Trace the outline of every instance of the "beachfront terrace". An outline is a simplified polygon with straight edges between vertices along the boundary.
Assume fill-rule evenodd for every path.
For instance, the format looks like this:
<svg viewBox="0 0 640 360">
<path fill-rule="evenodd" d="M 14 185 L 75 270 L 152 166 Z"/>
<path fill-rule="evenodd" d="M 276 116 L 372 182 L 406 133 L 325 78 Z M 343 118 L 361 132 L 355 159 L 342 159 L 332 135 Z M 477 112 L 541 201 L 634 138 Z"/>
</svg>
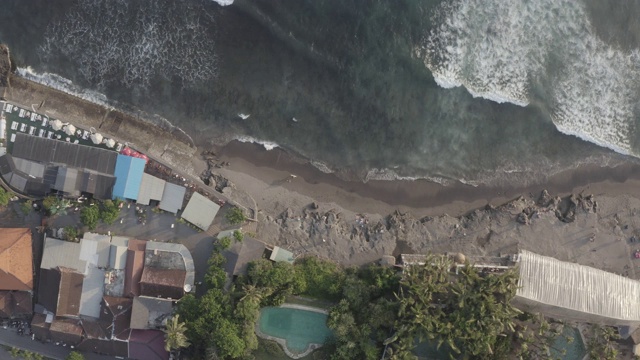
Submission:
<svg viewBox="0 0 640 360">
<path fill-rule="evenodd" d="M 119 151 L 124 145 L 113 140 L 99 136 L 95 139 L 100 141 L 96 144 L 91 138 L 92 133 L 91 129 L 82 129 L 70 124 L 68 128 L 65 122 L 52 118 L 47 115 L 38 113 L 32 109 L 26 109 L 11 103 L 2 103 L 2 115 L 6 120 L 6 129 L 5 144 L 9 153 L 11 153 L 17 133 L 22 133 L 45 138 L 53 139 L 115 151 Z M 55 125 L 61 125 L 59 128 Z"/>
</svg>

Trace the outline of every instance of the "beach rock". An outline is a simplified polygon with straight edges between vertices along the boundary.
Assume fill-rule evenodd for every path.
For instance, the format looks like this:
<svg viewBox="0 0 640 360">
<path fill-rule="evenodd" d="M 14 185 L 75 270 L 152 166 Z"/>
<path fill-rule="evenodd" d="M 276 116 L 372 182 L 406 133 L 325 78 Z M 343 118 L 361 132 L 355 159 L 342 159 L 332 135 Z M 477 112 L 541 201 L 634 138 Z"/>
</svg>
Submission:
<svg viewBox="0 0 640 360">
<path fill-rule="evenodd" d="M 549 206 L 550 203 L 552 203 L 553 199 L 547 190 L 546 189 L 542 191 L 538 199 L 538 200 L 537 204 L 540 206 L 545 207 Z"/>
<path fill-rule="evenodd" d="M 517 215 L 516 220 L 519 223 L 524 225 L 528 225 L 529 223 L 529 217 L 523 212 L 522 212 Z"/>
</svg>

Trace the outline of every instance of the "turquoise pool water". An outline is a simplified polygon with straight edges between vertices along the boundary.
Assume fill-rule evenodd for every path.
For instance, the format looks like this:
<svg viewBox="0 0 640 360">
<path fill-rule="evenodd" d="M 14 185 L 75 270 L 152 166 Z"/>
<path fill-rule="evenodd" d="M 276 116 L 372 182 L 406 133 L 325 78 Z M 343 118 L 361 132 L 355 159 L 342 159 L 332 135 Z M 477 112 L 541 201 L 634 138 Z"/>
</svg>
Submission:
<svg viewBox="0 0 640 360">
<path fill-rule="evenodd" d="M 283 339 L 286 341 L 286 347 L 293 353 L 303 353 L 311 343 L 324 344 L 332 335 L 332 331 L 326 326 L 327 315 L 322 313 L 292 308 L 280 307 L 268 307 L 262 309 L 260 313 L 259 324 L 259 328 L 261 332 L 267 335 Z"/>
<path fill-rule="evenodd" d="M 563 333 L 556 338 L 550 349 L 551 355 L 555 358 L 559 358 L 565 360 L 582 360 L 587 353 L 578 329 L 569 326 L 563 328 Z M 574 338 L 572 342 L 567 341 L 568 337 Z M 563 355 L 563 349 L 567 351 Z"/>
</svg>

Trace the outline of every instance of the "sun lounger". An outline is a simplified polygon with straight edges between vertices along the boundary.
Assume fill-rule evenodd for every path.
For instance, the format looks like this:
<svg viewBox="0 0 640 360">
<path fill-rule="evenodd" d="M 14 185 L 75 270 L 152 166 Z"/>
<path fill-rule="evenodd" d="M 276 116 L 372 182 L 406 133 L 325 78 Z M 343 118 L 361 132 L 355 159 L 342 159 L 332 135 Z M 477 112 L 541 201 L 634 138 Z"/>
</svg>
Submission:
<svg viewBox="0 0 640 360">
<path fill-rule="evenodd" d="M 46 127 L 48 124 L 49 119 L 45 117 L 42 119 L 42 123 L 41 125 L 42 127 Z"/>
<path fill-rule="evenodd" d="M 11 113 L 13 109 L 13 105 L 11 104 L 7 104 L 7 108 L 6 111 L 10 113 L 10 111 Z"/>
<path fill-rule="evenodd" d="M 15 131 L 16 130 L 17 130 L 20 124 L 19 122 L 13 121 L 11 125 L 11 129 Z"/>
<path fill-rule="evenodd" d="M 19 113 L 19 117 L 24 117 L 25 115 L 25 111 L 24 109 L 20 109 Z"/>
<path fill-rule="evenodd" d="M 54 135 L 54 133 L 52 131 L 48 131 L 47 136 L 48 137 L 46 138 L 53 139 Z"/>
<path fill-rule="evenodd" d="M 15 142 L 16 135 L 14 132 L 11 136 L 11 137 L 10 141 L 13 142 Z"/>
<path fill-rule="evenodd" d="M 27 128 L 27 125 L 23 123 L 22 123 L 20 127 L 20 131 L 22 132 L 26 132 Z"/>
<path fill-rule="evenodd" d="M 44 137 L 46 133 L 46 130 L 42 129 L 40 129 L 39 132 L 38 136 L 40 137 Z"/>
<path fill-rule="evenodd" d="M 29 128 L 29 135 L 35 135 L 36 129 L 35 127 L 31 126 Z"/>
</svg>

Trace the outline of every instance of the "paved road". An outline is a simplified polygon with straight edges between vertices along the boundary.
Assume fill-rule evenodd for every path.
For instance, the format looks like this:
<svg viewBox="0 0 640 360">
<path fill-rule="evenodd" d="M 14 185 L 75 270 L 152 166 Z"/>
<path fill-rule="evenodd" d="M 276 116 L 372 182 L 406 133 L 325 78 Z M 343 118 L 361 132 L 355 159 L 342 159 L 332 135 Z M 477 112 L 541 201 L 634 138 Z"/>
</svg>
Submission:
<svg viewBox="0 0 640 360">
<path fill-rule="evenodd" d="M 18 335 L 14 328 L 4 329 L 0 326 L 0 344 L 15 347 L 33 352 L 36 352 L 52 359 L 62 360 L 73 350 L 68 347 L 57 346 L 52 343 L 45 343 L 35 340 L 31 340 L 31 337 Z M 100 355 L 92 353 L 83 353 L 83 354 L 87 360 L 111 360 L 116 359 L 113 357 Z M 8 352 L 0 347 L 0 359 L 12 359 Z"/>
</svg>

